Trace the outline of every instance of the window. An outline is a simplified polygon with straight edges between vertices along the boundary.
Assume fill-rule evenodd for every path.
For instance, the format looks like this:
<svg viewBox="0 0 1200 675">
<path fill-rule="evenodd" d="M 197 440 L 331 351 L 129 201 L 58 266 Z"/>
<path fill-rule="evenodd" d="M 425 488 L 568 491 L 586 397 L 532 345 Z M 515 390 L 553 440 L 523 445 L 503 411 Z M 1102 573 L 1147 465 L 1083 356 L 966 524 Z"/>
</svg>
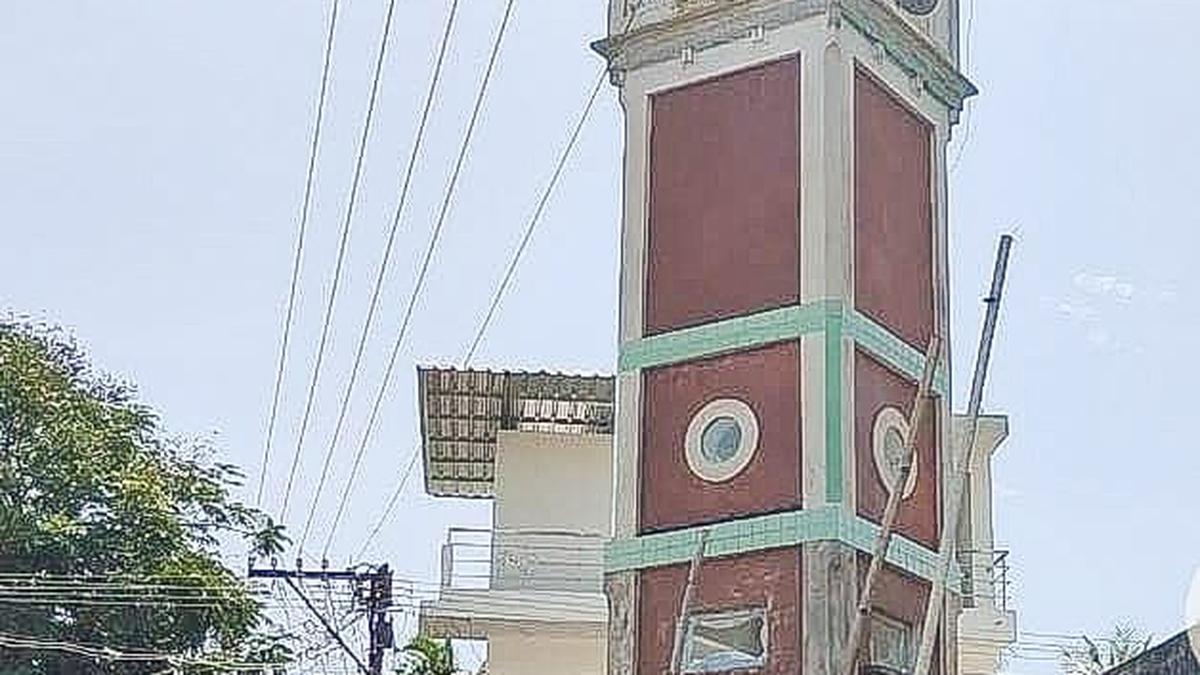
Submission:
<svg viewBox="0 0 1200 675">
<path fill-rule="evenodd" d="M 882 666 L 892 671 L 903 673 L 909 673 L 913 666 L 914 655 L 913 634 L 912 626 L 904 622 L 885 616 L 876 614 L 871 616 L 870 639 L 870 666 Z"/>
<path fill-rule="evenodd" d="M 683 673 L 717 673 L 761 668 L 765 665 L 767 654 L 767 631 L 766 612 L 762 607 L 748 610 L 694 615 L 688 618 L 683 651 Z"/>
<path fill-rule="evenodd" d="M 718 483 L 730 480 L 739 474 L 749 465 L 757 449 L 759 434 L 757 418 L 748 404 L 737 399 L 717 399 L 706 404 L 695 416 L 689 425 L 685 440 L 685 453 L 689 468 L 699 477 L 707 482 Z"/>
</svg>

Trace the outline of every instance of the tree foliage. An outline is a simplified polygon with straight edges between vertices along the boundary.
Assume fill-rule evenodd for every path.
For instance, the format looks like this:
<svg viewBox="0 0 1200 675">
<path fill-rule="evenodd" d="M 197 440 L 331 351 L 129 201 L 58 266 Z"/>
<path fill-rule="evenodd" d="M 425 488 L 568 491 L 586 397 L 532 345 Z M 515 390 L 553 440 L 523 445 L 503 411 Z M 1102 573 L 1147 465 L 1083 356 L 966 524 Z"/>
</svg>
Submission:
<svg viewBox="0 0 1200 675">
<path fill-rule="evenodd" d="M 1109 636 L 1097 638 L 1085 636 L 1081 638 L 1083 645 L 1077 648 L 1065 649 L 1062 655 L 1063 670 L 1070 675 L 1100 675 L 1136 657 L 1146 651 L 1150 646 L 1153 638 L 1133 626 L 1126 624 L 1118 624 Z"/>
<path fill-rule="evenodd" d="M 206 442 L 175 439 L 165 434 L 154 411 L 137 401 L 132 387 L 94 370 L 75 343 L 57 330 L 0 320 L 0 634 L 125 650 L 246 660 L 273 659 L 283 656 L 277 642 L 267 638 L 261 607 L 221 559 L 217 547 L 230 534 L 246 538 L 258 552 L 270 555 L 282 546 L 282 532 L 259 513 L 230 497 L 241 477 L 235 466 L 212 461 L 213 449 Z M 131 663 L 48 650 L 0 648 L 0 672 L 47 673 L 161 673 L 164 663 Z"/>
<path fill-rule="evenodd" d="M 452 646 L 449 640 L 439 640 L 423 636 L 417 636 L 406 646 L 401 651 L 401 664 L 396 672 L 400 675 L 461 675 L 464 671 L 459 670 L 455 663 Z"/>
</svg>

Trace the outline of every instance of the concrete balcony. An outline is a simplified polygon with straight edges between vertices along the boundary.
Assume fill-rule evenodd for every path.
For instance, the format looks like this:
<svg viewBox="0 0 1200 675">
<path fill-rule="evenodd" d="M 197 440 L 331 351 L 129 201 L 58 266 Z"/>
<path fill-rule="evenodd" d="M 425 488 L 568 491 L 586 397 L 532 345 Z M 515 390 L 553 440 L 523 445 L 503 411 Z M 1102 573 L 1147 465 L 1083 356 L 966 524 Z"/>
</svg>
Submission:
<svg viewBox="0 0 1200 675">
<path fill-rule="evenodd" d="M 422 631 L 432 636 L 465 639 L 489 639 L 497 632 L 522 627 L 542 632 L 552 630 L 573 634 L 584 633 L 602 635 L 607 618 L 607 605 L 603 591 L 603 559 L 604 541 L 602 537 L 562 532 L 521 530 L 484 530 L 456 528 L 449 531 L 442 549 L 441 586 L 437 600 L 422 604 L 420 618 Z"/>
<path fill-rule="evenodd" d="M 1000 669 L 1002 648 L 1016 641 L 1016 615 L 1009 608 L 1008 552 L 995 550 L 960 551 L 959 562 L 961 570 L 963 609 L 958 618 L 959 648 L 959 675 L 992 675 Z"/>
</svg>

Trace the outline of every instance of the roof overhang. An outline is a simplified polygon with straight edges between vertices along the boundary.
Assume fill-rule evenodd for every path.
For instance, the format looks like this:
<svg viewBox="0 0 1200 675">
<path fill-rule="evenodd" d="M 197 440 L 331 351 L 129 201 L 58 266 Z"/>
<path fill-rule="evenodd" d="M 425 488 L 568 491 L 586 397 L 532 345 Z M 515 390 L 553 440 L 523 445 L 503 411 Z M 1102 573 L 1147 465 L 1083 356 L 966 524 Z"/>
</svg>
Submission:
<svg viewBox="0 0 1200 675">
<path fill-rule="evenodd" d="M 614 377 L 428 368 L 418 368 L 418 391 L 426 492 L 435 497 L 490 498 L 494 496 L 497 438 L 500 431 L 521 431 L 556 434 L 612 434 L 615 382 Z"/>
</svg>

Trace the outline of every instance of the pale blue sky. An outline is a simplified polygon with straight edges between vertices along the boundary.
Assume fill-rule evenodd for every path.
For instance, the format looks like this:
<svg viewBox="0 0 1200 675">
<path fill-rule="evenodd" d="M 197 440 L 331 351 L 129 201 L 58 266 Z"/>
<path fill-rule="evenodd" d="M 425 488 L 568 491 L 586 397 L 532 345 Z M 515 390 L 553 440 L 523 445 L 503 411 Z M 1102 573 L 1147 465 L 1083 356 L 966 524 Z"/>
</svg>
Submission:
<svg viewBox="0 0 1200 675">
<path fill-rule="evenodd" d="M 996 463 L 996 519 L 1001 545 L 1012 549 L 1014 595 L 1022 629 L 1049 632 L 1098 631 L 1125 617 L 1163 636 L 1180 628 L 1188 582 L 1200 564 L 1194 388 L 1195 264 L 1199 101 L 1188 76 L 1200 6 L 1183 0 L 1008 2 L 975 1 L 968 72 L 983 90 L 957 134 L 952 186 L 955 359 L 960 376 L 969 371 L 996 236 L 1013 225 L 1020 233 L 989 393 L 989 409 L 1011 414 L 1013 435 Z M 176 433 L 215 432 L 228 457 L 256 473 L 271 386 L 328 4 L 314 0 L 85 0 L 41 2 L 0 2 L 0 307 L 72 328 L 102 366 L 135 382 Z M 454 364 L 460 359 L 600 64 L 586 44 L 604 31 L 602 1 L 520 0 L 484 118 L 374 443 L 335 551 L 338 563 L 354 552 L 416 443 L 414 363 Z M 606 373 L 615 361 L 616 245 L 621 151 L 619 109 L 608 89 L 481 353 L 483 365 Z M 301 479 L 312 485 L 357 334 L 445 7 L 440 0 L 402 0 L 386 78 L 314 427 L 305 450 Z M 295 345 L 269 487 L 280 491 L 315 340 L 384 3 L 345 2 Z M 467 1 L 397 256 L 361 399 L 373 390 L 427 236 L 503 0 Z M 447 526 L 487 524 L 487 506 L 427 499 L 415 480 L 374 556 L 394 562 L 404 576 L 434 581 L 439 543 Z M 349 437 L 357 440 L 367 406 L 359 399 Z M 352 449 L 345 445 L 333 484 L 340 488 Z"/>
</svg>

